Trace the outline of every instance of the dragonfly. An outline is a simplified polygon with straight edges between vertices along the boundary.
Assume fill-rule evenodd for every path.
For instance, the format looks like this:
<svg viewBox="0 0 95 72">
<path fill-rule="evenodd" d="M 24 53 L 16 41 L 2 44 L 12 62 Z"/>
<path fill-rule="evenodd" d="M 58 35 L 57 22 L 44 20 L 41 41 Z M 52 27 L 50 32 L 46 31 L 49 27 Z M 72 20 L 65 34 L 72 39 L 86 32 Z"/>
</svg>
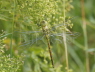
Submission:
<svg viewBox="0 0 95 72">
<path fill-rule="evenodd" d="M 43 31 L 25 31 L 27 32 L 23 31 L 25 32 L 18 32 L 22 35 L 30 35 L 32 37 L 33 34 L 36 38 L 31 39 L 22 43 L 23 44 L 19 46 L 25 46 L 23 47 L 28 46 L 32 46 L 32 45 L 37 43 L 39 41 L 43 41 L 45 43 L 43 40 L 45 38 L 45 34 L 43 34 Z M 53 40 L 60 42 L 58 43 L 63 43 L 61 38 L 63 37 L 63 32 L 57 32 L 57 28 L 58 28 L 64 25 L 65 24 L 58 24 L 60 25 L 53 26 L 51 30 L 50 28 L 48 34 L 50 38 L 50 42 L 53 43 L 55 42 Z M 68 31 L 70 32 L 66 32 L 67 39 L 66 37 L 68 43 L 69 41 L 70 43 L 70 39 L 76 39 L 79 35 L 80 37 L 80 33 L 76 32 L 72 33 L 74 32 Z M 48 31 L 48 30 L 47 29 L 47 31 Z"/>
<path fill-rule="evenodd" d="M 29 40 L 29 42 L 28 43 L 24 42 L 22 46 L 28 45 L 32 45 L 39 40 L 42 40 L 45 36 L 47 43 L 49 52 L 51 60 L 51 62 L 54 69 L 54 64 L 52 54 L 50 41 L 51 42 L 53 41 L 49 38 L 52 37 L 57 40 L 58 40 L 62 43 L 63 42 L 59 39 L 55 37 L 63 37 L 64 34 L 61 32 L 57 32 L 57 29 L 65 24 L 60 24 L 57 26 L 52 27 L 52 29 L 49 29 L 45 22 L 43 21 L 41 25 L 42 31 L 32 31 L 26 32 L 22 32 L 20 33 L 27 34 L 32 34 L 33 36 L 33 33 L 40 33 L 40 32 L 44 34 L 40 37 L 36 37 L 36 39 Z M 66 34 L 69 35 L 75 35 L 70 32 L 70 31 Z"/>
<path fill-rule="evenodd" d="M 43 31 L 35 31 L 35 30 L 32 30 L 32 31 L 20 32 L 20 34 L 22 34 L 22 35 L 28 35 L 31 34 L 34 35 L 34 33 L 36 38 L 31 39 L 22 43 L 22 45 L 19 46 L 31 46 L 39 41 L 43 41 L 44 44 L 46 43 L 43 40 L 45 36 L 43 33 Z M 62 22 L 61 24 L 55 25 L 50 28 L 49 28 L 49 30 L 46 30 L 50 32 L 48 34 L 49 34 L 49 36 L 51 38 L 50 41 L 51 41 L 51 43 L 54 43 L 54 41 L 52 40 L 59 41 L 60 43 L 64 43 L 62 42 L 62 39 L 60 39 L 60 37 L 63 37 L 63 32 L 57 32 L 57 29 L 61 27 L 64 26 L 64 25 L 67 26 L 67 24 L 63 24 Z M 66 37 L 67 38 L 67 42 L 70 42 L 70 39 L 76 39 L 78 36 L 80 36 L 80 33 L 77 32 L 75 32 L 74 33 L 69 30 L 69 32 L 66 32 L 66 36 L 68 36 Z M 70 20 L 75 19 L 76 17 L 71 18 Z M 40 34 L 39 36 L 37 37 L 37 34 Z M 55 37 L 58 37 L 58 38 L 55 38 Z M 39 25 L 38 23 L 37 25 Z M 30 35 L 32 37 L 32 36 Z M 42 34 L 42 35 L 41 34 Z"/>
</svg>

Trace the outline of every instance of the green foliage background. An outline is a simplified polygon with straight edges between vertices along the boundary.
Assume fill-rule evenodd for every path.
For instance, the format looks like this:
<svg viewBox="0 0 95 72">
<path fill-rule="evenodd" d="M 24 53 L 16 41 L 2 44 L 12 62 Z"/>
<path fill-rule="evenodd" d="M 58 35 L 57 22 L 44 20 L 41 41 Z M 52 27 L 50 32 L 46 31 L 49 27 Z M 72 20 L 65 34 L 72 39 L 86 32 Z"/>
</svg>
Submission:
<svg viewBox="0 0 95 72">
<path fill-rule="evenodd" d="M 47 22 L 47 24 L 50 29 L 54 27 L 54 26 L 64 22 L 64 10 L 63 1 L 61 0 L 36 0 L 36 3 L 35 0 L 12 0 L 0 0 L 0 33 L 2 29 L 3 30 L 7 32 L 6 33 L 4 36 L 8 37 L 7 38 L 4 42 L 6 45 L 5 49 L 6 51 L 7 49 L 6 54 L 10 54 L 10 48 L 11 36 L 12 38 L 12 44 L 13 48 L 12 52 L 14 56 L 18 56 L 16 55 L 23 53 L 24 57 L 24 62 L 23 66 L 19 67 L 21 68 L 21 72 L 62 72 L 66 72 L 66 69 L 65 53 L 63 42 L 62 43 L 59 41 L 54 39 L 62 39 L 60 36 L 60 38 L 55 36 L 50 38 L 51 40 L 52 38 L 51 44 L 55 69 L 52 68 L 49 56 L 47 45 L 45 38 L 41 38 L 43 37 L 43 33 L 37 32 L 35 31 L 41 31 L 41 27 L 40 24 L 43 20 Z M 72 4 L 71 1 L 72 0 L 65 0 L 66 2 L 66 9 L 65 7 L 66 13 L 66 23 L 68 26 L 68 27 L 72 33 L 77 32 L 78 32 L 78 35 L 75 35 L 76 38 L 74 39 L 71 37 L 67 35 L 67 36 L 69 40 L 67 41 L 69 57 L 69 66 L 71 71 L 76 72 L 86 72 L 85 65 L 85 56 L 84 41 L 82 24 L 81 7 L 80 0 L 73 0 Z M 85 9 L 86 15 L 87 29 L 88 43 L 89 49 L 87 50 L 89 54 L 90 61 L 90 72 L 95 72 L 95 39 L 94 41 L 95 33 L 95 12 L 94 7 L 95 0 L 85 0 Z M 61 27 L 64 31 L 64 29 L 65 27 L 60 26 L 60 27 L 57 31 L 58 32 L 62 32 Z M 53 32 L 50 33 L 56 33 L 56 30 L 55 28 Z M 41 39 L 39 40 L 37 42 L 37 39 Z M 72 26 L 72 22 L 73 24 L 73 29 Z M 65 29 L 66 30 L 68 31 L 68 29 Z M 14 24 L 13 26 L 11 25 Z M 13 27 L 13 32 L 12 30 Z M 13 33 L 13 38 L 12 36 Z"/>
</svg>

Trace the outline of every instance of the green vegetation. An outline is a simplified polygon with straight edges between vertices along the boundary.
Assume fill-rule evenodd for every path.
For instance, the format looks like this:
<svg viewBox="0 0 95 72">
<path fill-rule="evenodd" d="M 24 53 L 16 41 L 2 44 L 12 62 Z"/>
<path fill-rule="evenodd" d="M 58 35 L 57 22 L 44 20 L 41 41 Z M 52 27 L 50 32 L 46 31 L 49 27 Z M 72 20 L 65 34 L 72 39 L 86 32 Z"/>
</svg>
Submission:
<svg viewBox="0 0 95 72">
<path fill-rule="evenodd" d="M 95 1 L 93 0 L 66 0 L 0 0 L 0 72 L 95 72 L 95 48 L 94 39 L 95 35 L 94 30 L 95 32 L 95 27 L 94 23 L 95 23 L 94 19 L 95 15 L 94 5 Z"/>
<path fill-rule="evenodd" d="M 22 59 L 24 57 L 20 56 L 21 57 L 18 56 L 17 58 L 13 57 L 10 57 L 10 54 L 6 54 L 4 50 L 6 47 L 6 45 L 2 42 L 7 38 L 2 36 L 6 33 L 4 31 L 1 35 L 0 33 L 0 38 L 1 36 L 0 41 L 0 72 L 17 72 L 21 71 L 20 66 L 23 64 Z"/>
</svg>

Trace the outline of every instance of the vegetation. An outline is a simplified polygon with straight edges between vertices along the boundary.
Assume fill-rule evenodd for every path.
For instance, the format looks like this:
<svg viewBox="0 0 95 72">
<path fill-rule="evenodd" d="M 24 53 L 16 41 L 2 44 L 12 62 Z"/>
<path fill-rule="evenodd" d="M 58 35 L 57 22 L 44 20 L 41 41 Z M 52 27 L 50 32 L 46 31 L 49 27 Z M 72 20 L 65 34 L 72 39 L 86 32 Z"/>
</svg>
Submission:
<svg viewBox="0 0 95 72">
<path fill-rule="evenodd" d="M 10 57 L 10 53 L 9 55 L 5 53 L 4 48 L 5 50 L 5 46 L 7 46 L 2 42 L 7 38 L 2 36 L 6 33 L 4 31 L 1 35 L 0 33 L 0 72 L 19 72 L 21 70 L 19 69 L 20 67 L 23 63 L 21 58 L 23 57 L 21 56 L 19 57 L 18 55 L 17 59 L 14 57 Z"/>
<path fill-rule="evenodd" d="M 0 72 L 95 72 L 95 52 L 94 35 L 95 37 L 94 30 L 95 30 L 94 23 L 95 10 L 94 9 L 94 0 L 67 0 L 0 0 Z"/>
</svg>

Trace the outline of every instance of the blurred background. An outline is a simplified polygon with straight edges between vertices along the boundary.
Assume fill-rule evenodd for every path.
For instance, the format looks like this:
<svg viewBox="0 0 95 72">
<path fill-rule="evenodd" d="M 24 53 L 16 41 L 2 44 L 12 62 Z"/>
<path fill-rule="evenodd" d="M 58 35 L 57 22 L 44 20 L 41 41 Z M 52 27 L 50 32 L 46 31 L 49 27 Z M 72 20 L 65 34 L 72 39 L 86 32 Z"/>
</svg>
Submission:
<svg viewBox="0 0 95 72">
<path fill-rule="evenodd" d="M 5 33 L 4 37 L 6 37 L 8 38 L 4 40 L 5 45 L 6 44 L 5 48 L 5 52 L 6 54 L 10 54 L 10 43 L 12 42 L 13 51 L 12 49 L 13 56 L 19 55 L 23 53 L 24 57 L 23 62 L 24 60 L 24 64 L 20 67 L 21 70 L 17 72 L 54 72 L 52 67 L 51 66 L 47 45 L 46 41 L 41 31 L 42 30 L 38 30 L 39 28 L 35 25 L 30 26 L 31 22 L 29 18 L 28 19 L 29 14 L 27 10 L 26 12 L 24 8 L 22 11 L 24 12 L 19 11 L 20 7 L 15 4 L 15 12 L 13 12 L 13 7 L 14 7 L 13 0 L 11 1 L 12 0 L 5 1 L 7 0 L 0 0 L 0 33 L 2 33 L 2 30 L 6 32 Z M 69 63 L 69 67 L 72 72 L 87 72 L 86 69 L 86 57 L 85 52 L 86 50 L 89 56 L 89 67 L 90 71 L 88 72 L 95 72 L 95 9 L 94 9 L 95 7 L 94 2 L 95 4 L 95 0 L 84 0 L 85 20 L 86 21 L 87 41 L 88 48 L 89 49 L 85 50 L 85 39 L 83 31 L 84 30 L 82 18 L 82 13 L 81 8 L 82 10 L 81 0 L 72 0 L 74 1 L 70 4 L 74 7 L 65 15 L 68 17 L 70 17 L 70 19 L 73 24 L 73 28 L 69 30 L 73 33 L 71 34 L 67 34 L 67 40 Z M 56 70 L 56 72 L 65 72 L 66 66 L 65 53 L 64 46 L 61 40 L 63 38 L 58 38 L 57 40 L 57 37 L 51 36 L 51 44 L 53 56 L 54 63 Z M 18 1 L 19 5 L 24 3 L 22 2 L 24 1 L 20 0 Z M 26 17 L 25 18 L 26 13 L 28 13 Z M 12 13 L 16 13 L 15 17 L 14 14 Z M 16 25 L 11 25 L 14 23 Z M 22 7 L 24 7 L 23 4 Z"/>
</svg>

